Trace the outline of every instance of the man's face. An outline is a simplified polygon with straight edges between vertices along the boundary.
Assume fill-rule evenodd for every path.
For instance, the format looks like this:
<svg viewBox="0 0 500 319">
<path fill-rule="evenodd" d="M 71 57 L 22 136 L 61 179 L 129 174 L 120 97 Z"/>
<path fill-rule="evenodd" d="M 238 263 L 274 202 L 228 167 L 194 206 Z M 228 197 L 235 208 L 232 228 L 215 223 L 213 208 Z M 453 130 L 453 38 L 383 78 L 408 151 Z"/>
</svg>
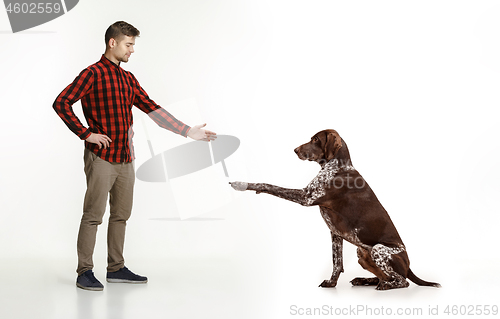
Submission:
<svg viewBox="0 0 500 319">
<path fill-rule="evenodd" d="M 111 39 L 112 44 L 111 45 L 111 52 L 116 61 L 126 63 L 129 59 L 134 50 L 135 41 L 135 37 L 131 36 L 127 36 L 123 35 L 125 36 L 120 37 L 118 41 Z"/>
</svg>

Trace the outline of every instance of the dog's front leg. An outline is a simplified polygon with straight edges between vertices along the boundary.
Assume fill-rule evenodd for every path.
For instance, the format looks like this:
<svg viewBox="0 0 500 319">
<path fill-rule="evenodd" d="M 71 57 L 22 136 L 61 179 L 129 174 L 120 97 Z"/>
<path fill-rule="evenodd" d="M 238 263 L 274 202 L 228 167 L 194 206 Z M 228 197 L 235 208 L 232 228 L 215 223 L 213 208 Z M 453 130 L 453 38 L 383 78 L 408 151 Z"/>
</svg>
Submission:
<svg viewBox="0 0 500 319">
<path fill-rule="evenodd" d="M 280 198 L 298 203 L 304 206 L 311 206 L 312 202 L 309 197 L 307 193 L 302 189 L 289 189 L 280 187 L 273 185 L 262 183 L 231 182 L 230 181 L 231 186 L 236 190 L 240 191 L 251 190 L 256 191 L 257 194 L 262 193 L 266 193 Z"/>
<path fill-rule="evenodd" d="M 343 239 L 337 235 L 332 232 L 331 234 L 332 238 L 332 250 L 333 268 L 332 277 L 328 280 L 324 280 L 318 287 L 335 287 L 337 283 L 339 277 L 342 272 L 344 272 L 343 265 L 343 257 L 342 253 L 343 243 Z"/>
</svg>

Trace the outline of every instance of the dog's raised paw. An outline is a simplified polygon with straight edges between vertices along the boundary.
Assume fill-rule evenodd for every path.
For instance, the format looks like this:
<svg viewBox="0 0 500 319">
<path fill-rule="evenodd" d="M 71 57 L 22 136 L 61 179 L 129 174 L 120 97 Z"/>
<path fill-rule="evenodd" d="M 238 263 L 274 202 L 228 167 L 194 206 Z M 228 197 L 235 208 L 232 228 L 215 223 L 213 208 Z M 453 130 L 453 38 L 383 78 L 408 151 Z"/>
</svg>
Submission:
<svg viewBox="0 0 500 319">
<path fill-rule="evenodd" d="M 228 184 L 230 184 L 232 188 L 238 191 L 243 191 L 247 190 L 248 186 L 248 183 L 244 182 L 231 182 Z"/>
</svg>

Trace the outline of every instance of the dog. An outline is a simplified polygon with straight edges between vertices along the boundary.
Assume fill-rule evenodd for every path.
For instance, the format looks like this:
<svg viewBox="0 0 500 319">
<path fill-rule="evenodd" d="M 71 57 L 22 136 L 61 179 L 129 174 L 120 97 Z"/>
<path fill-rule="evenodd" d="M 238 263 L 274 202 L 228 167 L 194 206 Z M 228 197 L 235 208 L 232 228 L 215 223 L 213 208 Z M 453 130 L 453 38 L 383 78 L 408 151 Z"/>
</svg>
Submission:
<svg viewBox="0 0 500 319">
<path fill-rule="evenodd" d="M 357 250 L 358 261 L 361 266 L 376 276 L 372 278 L 355 278 L 350 282 L 354 286 L 376 286 L 376 290 L 385 290 L 398 288 L 405 288 L 409 286 L 408 279 L 420 286 L 442 287 L 437 283 L 424 281 L 416 276 L 409 267 L 410 263 L 405 246 L 388 214 L 366 182 L 352 165 L 349 151 L 345 142 L 335 130 L 323 130 L 314 135 L 310 141 L 298 147 L 294 150 L 300 160 L 316 161 L 321 167 L 320 173 L 303 189 L 289 189 L 262 183 L 230 182 L 231 186 L 237 191 L 254 190 L 257 194 L 265 193 L 306 206 L 319 206 L 321 214 L 331 232 L 332 244 L 333 270 L 331 278 L 323 281 L 319 287 L 336 287 L 340 273 L 344 272 L 342 252 L 344 240 L 356 246 Z"/>
</svg>

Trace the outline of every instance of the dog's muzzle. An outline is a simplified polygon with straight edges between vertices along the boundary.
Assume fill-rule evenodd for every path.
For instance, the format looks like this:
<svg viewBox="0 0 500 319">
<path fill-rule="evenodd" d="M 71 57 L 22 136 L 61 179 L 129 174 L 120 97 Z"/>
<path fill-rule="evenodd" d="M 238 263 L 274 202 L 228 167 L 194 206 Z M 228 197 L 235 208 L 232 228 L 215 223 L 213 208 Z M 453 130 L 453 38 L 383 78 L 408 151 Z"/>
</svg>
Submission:
<svg viewBox="0 0 500 319">
<path fill-rule="evenodd" d="M 301 152 L 300 151 L 300 147 L 296 147 L 298 148 L 294 149 L 295 154 L 296 153 L 299 158 L 299 159 L 303 160 L 307 159 L 307 156 L 303 156 L 305 155 Z"/>
</svg>

